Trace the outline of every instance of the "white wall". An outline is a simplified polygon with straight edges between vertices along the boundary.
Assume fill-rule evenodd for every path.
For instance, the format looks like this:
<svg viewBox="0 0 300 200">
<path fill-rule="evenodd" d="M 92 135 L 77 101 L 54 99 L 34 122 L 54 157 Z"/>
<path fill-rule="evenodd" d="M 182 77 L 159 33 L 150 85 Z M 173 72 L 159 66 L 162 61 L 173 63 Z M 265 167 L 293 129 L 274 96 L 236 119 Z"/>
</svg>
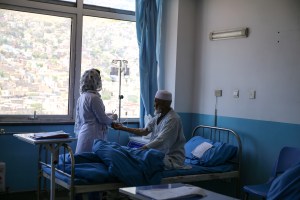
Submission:
<svg viewBox="0 0 300 200">
<path fill-rule="evenodd" d="M 247 1 L 233 0 L 202 0 L 197 2 L 197 16 L 196 25 L 197 29 L 195 42 L 196 44 L 196 55 L 193 112 L 204 114 L 213 114 L 215 103 L 214 90 L 219 88 L 223 90 L 223 96 L 218 98 L 218 115 L 261 120 L 300 124 L 300 55 L 300 1 L 296 0 L 266 0 L 262 1 L 258 0 Z M 250 33 L 248 38 L 217 41 L 211 41 L 207 38 L 210 31 L 217 30 L 222 30 L 238 27 L 249 27 Z M 256 99 L 249 99 L 249 90 L 256 90 Z M 240 92 L 240 98 L 233 98 L 233 92 L 237 88 Z"/>
<path fill-rule="evenodd" d="M 161 65 L 164 69 L 164 72 L 160 80 L 164 82 L 160 84 L 160 89 L 165 89 L 173 93 L 173 103 L 174 105 L 175 87 L 176 66 L 177 58 L 176 60 L 177 50 L 177 42 L 178 20 L 178 8 L 179 0 L 168 0 L 164 2 L 166 6 L 163 12 L 161 41 L 163 41 L 161 45 L 161 54 L 163 54 L 163 57 L 161 61 Z"/>
<path fill-rule="evenodd" d="M 162 34 L 163 48 L 162 53 L 164 54 L 163 65 L 165 70 L 164 77 L 164 88 L 172 92 L 173 94 L 173 107 L 178 112 L 192 112 L 193 86 L 193 74 L 195 63 L 195 40 L 196 29 L 195 25 L 196 13 L 195 0 L 166 0 L 165 3 L 166 6 L 164 11 L 163 22 L 162 20 L 163 26 Z"/>
<path fill-rule="evenodd" d="M 216 99 L 214 95 L 214 89 L 223 89 L 223 96 L 217 99 L 218 115 L 223 117 L 218 118 L 218 126 L 230 128 L 237 132 L 241 137 L 243 153 L 242 158 L 242 184 L 250 184 L 259 183 L 267 180 L 280 150 L 283 146 L 290 146 L 299 147 L 300 133 L 300 83 L 300 71 L 300 0 L 253 0 L 249 1 L 243 0 L 166 0 L 167 17 L 162 20 L 166 28 L 165 33 L 163 62 L 169 74 L 165 74 L 166 88 L 175 91 L 175 108 L 183 117 L 183 126 L 190 129 L 199 124 L 213 125 L 213 118 Z M 234 28 L 247 26 L 251 31 L 248 38 L 217 41 L 210 41 L 208 36 L 210 31 Z M 256 90 L 256 99 L 249 99 L 249 92 L 252 89 Z M 234 98 L 232 92 L 237 88 L 240 92 L 240 98 Z"/>
<path fill-rule="evenodd" d="M 194 38 L 196 38 L 196 29 L 195 25 L 196 13 L 195 0 L 187 0 L 183 1 L 179 1 L 178 30 L 178 36 L 177 40 L 178 46 L 176 57 L 177 59 L 176 82 L 175 105 L 175 109 L 179 112 L 192 112 L 192 105 L 191 101 L 193 98 L 193 92 L 192 88 L 194 87 L 193 82 L 194 77 L 195 59 L 195 48 L 196 44 Z"/>
</svg>

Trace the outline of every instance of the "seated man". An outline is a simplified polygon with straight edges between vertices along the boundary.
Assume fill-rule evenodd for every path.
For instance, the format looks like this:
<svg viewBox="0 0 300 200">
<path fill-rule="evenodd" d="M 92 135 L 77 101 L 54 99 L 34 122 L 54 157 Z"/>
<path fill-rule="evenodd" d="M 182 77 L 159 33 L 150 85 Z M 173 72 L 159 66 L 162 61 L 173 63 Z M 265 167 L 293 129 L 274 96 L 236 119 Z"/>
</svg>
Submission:
<svg viewBox="0 0 300 200">
<path fill-rule="evenodd" d="M 129 132 L 139 136 L 145 136 L 151 133 L 150 142 L 142 147 L 140 149 L 148 149 L 150 148 L 159 150 L 165 154 L 164 162 L 165 166 L 165 169 L 176 169 L 185 168 L 184 164 L 185 156 L 185 152 L 184 147 L 186 140 L 183 131 L 181 120 L 177 113 L 171 108 L 172 96 L 170 92 L 164 90 L 160 90 L 156 93 L 154 102 L 155 112 L 155 116 L 149 122 L 145 128 L 132 128 L 126 127 L 119 123 L 113 125 L 113 129 L 120 130 Z"/>
</svg>

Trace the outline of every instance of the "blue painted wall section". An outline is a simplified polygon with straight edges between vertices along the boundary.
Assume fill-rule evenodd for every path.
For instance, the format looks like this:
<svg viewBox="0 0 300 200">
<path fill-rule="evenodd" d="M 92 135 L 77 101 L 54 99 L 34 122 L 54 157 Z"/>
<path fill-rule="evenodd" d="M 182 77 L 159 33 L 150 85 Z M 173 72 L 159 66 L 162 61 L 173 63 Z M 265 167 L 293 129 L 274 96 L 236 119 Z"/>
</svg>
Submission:
<svg viewBox="0 0 300 200">
<path fill-rule="evenodd" d="M 192 132 L 193 131 L 192 122 L 193 119 L 191 114 L 189 113 L 178 113 L 178 114 L 180 117 L 181 118 L 184 131 L 184 134 L 187 140 L 191 138 Z"/>
<path fill-rule="evenodd" d="M 247 184 L 258 183 L 266 181 L 270 174 L 271 170 L 280 150 L 284 146 L 289 146 L 300 147 L 300 125 L 296 124 L 281 123 L 266 121 L 254 120 L 219 116 L 217 126 L 232 129 L 240 135 L 243 147 L 242 174 L 242 183 L 246 182 Z M 0 161 L 6 162 L 6 185 L 13 191 L 22 191 L 35 190 L 37 186 L 37 147 L 19 140 L 10 134 L 6 135 L 0 135 Z M 179 113 L 182 120 L 186 138 L 190 139 L 193 128 L 200 124 L 209 125 L 214 126 L 214 115 L 209 115 L 186 113 Z M 6 132 L 37 132 L 62 130 L 72 135 L 73 131 L 73 125 L 47 125 L 37 126 L 2 126 Z M 122 145 L 127 145 L 130 134 L 123 132 L 119 132 L 109 128 L 108 140 L 117 142 L 119 140 Z M 138 125 L 132 124 L 124 124 L 133 127 L 138 127 Z M 75 150 L 76 142 L 70 144 Z"/>
<path fill-rule="evenodd" d="M 21 133 L 25 132 L 29 133 L 44 132 L 48 132 L 62 130 L 67 133 L 74 137 L 74 125 L 16 125 L 12 126 L 0 126 L 0 129 L 4 129 L 7 134 L 0 135 L 0 162 L 6 162 L 6 185 L 10 192 L 29 191 L 36 190 L 37 186 L 38 152 L 38 147 L 20 140 L 13 136 L 13 133 Z M 127 145 L 128 141 L 128 137 L 130 134 L 123 132 L 114 131 L 114 130 L 110 128 L 108 134 L 108 140 L 111 141 L 118 142 L 118 138 L 121 145 Z M 69 144 L 74 152 L 76 145 L 76 141 Z M 138 127 L 138 124 L 124 124 L 127 126 L 134 127 Z"/>
<path fill-rule="evenodd" d="M 231 129 L 240 135 L 242 143 L 243 152 L 242 159 L 242 183 L 255 184 L 263 182 L 267 180 L 271 173 L 271 170 L 282 147 L 287 146 L 300 147 L 300 124 L 293 124 L 265 121 L 219 116 L 217 126 Z M 214 116 L 210 115 L 196 114 L 191 114 L 193 119 L 191 126 L 194 127 L 200 124 L 214 126 Z M 185 121 L 184 124 L 190 124 L 190 121 Z"/>
<path fill-rule="evenodd" d="M 36 125 L 32 125 L 24 126 L 17 125 L 13 126 L 1 126 L 0 128 L 4 130 L 8 134 L 0 135 L 0 161 L 5 162 L 6 164 L 6 187 L 9 187 L 10 192 L 19 191 L 24 191 L 35 190 L 37 187 L 38 151 L 38 147 L 36 146 L 22 141 L 13 136 L 13 133 L 32 132 L 42 132 L 63 130 L 65 132 L 69 133 L 73 133 L 73 125 Z M 74 148 L 77 143 L 73 143 L 70 145 Z"/>
</svg>

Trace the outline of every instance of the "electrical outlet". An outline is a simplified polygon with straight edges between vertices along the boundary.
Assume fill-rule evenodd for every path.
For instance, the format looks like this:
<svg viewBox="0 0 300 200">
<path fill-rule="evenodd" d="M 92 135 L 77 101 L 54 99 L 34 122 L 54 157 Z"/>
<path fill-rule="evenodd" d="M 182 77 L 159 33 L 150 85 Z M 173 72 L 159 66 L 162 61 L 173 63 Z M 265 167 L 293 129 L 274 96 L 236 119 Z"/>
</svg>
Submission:
<svg viewBox="0 0 300 200">
<path fill-rule="evenodd" d="M 256 97 L 256 91 L 254 90 L 250 90 L 249 95 L 249 99 L 255 99 Z"/>
<path fill-rule="evenodd" d="M 215 96 L 217 97 L 221 97 L 222 95 L 222 90 L 220 89 L 216 89 L 215 92 Z"/>
<path fill-rule="evenodd" d="M 239 98 L 239 90 L 234 90 L 233 93 L 234 98 Z"/>
</svg>

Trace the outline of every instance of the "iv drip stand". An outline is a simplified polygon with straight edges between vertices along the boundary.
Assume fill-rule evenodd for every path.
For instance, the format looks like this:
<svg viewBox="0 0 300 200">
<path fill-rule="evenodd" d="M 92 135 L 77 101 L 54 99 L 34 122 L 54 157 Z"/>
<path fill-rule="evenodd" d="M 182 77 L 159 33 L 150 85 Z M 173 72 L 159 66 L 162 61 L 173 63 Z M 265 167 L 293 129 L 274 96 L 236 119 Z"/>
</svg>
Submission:
<svg viewBox="0 0 300 200">
<path fill-rule="evenodd" d="M 113 60 L 112 62 L 113 64 L 117 64 L 119 61 L 119 70 L 118 68 L 119 74 L 118 72 L 119 78 L 119 98 L 118 96 L 119 102 L 119 106 L 118 117 L 118 121 L 120 124 L 121 110 L 121 101 L 124 97 L 121 93 L 121 74 L 125 69 L 126 68 L 127 68 L 128 61 L 126 60 Z M 118 143 L 120 143 L 120 129 L 118 132 Z M 123 66 L 124 64 L 125 66 L 125 67 Z"/>
</svg>

